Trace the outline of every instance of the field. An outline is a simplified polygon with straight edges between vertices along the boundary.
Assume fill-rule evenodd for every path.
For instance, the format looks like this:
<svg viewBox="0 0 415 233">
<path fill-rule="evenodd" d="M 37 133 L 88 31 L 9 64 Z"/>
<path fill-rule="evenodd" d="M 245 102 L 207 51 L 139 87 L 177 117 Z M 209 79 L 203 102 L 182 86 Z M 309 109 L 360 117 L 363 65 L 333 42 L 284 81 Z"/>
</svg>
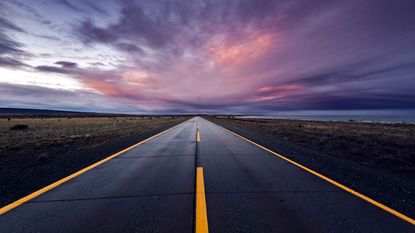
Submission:
<svg viewBox="0 0 415 233">
<path fill-rule="evenodd" d="M 337 121 L 313 121 L 291 120 L 253 119 L 236 119 L 216 118 L 215 120 L 222 123 L 257 132 L 267 134 L 279 139 L 279 141 L 306 147 L 317 151 L 348 160 L 352 160 L 364 165 L 375 168 L 386 170 L 397 175 L 410 176 L 415 174 L 415 124 L 372 123 Z"/>
<path fill-rule="evenodd" d="M 72 142 L 89 140 L 91 138 L 103 138 L 124 136 L 156 129 L 167 126 L 174 122 L 179 122 L 183 118 L 163 117 L 148 117 L 144 116 L 142 117 L 63 117 L 57 118 L 53 117 L 49 118 L 0 118 L 0 151 L 7 150 L 19 150 L 27 148 L 35 150 L 42 147 L 46 147 L 58 145 L 65 145 Z M 14 125 L 27 125 L 29 128 L 22 130 L 10 130 Z"/>
<path fill-rule="evenodd" d="M 91 164 L 111 154 L 127 147 L 156 133 L 182 122 L 189 118 L 182 116 L 102 116 L 38 117 L 17 116 L 0 118 L 0 187 L 0 204 L 3 205 L 18 198 Z"/>
</svg>

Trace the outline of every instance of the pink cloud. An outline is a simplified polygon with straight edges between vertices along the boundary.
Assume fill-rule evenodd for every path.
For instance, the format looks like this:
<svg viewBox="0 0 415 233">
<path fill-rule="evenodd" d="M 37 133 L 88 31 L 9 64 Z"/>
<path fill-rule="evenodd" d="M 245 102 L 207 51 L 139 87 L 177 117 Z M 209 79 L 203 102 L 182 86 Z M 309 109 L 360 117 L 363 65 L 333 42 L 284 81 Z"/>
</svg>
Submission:
<svg viewBox="0 0 415 233">
<path fill-rule="evenodd" d="M 275 46 L 275 37 L 270 34 L 253 34 L 255 35 L 246 38 L 242 38 L 234 40 L 228 41 L 220 39 L 213 40 L 208 42 L 206 46 L 207 52 L 216 64 L 227 67 L 231 67 L 250 62 L 260 57 L 266 53 L 270 48 Z"/>
<path fill-rule="evenodd" d="M 83 80 L 83 84 L 87 87 L 95 90 L 106 96 L 111 96 L 113 97 L 122 95 L 123 91 L 111 83 L 104 82 L 96 80 Z"/>
<path fill-rule="evenodd" d="M 266 86 L 259 88 L 256 94 L 250 98 L 250 101 L 258 102 L 259 101 L 268 101 L 278 99 L 282 99 L 289 96 L 300 93 L 304 88 L 303 86 L 295 84 L 288 84 L 288 85 Z"/>
<path fill-rule="evenodd" d="M 134 70 L 132 71 L 128 71 L 124 73 L 122 79 L 119 81 L 128 87 L 128 89 L 156 89 L 159 87 L 157 83 L 152 79 L 150 78 L 150 74 L 147 72 L 143 70 Z"/>
</svg>

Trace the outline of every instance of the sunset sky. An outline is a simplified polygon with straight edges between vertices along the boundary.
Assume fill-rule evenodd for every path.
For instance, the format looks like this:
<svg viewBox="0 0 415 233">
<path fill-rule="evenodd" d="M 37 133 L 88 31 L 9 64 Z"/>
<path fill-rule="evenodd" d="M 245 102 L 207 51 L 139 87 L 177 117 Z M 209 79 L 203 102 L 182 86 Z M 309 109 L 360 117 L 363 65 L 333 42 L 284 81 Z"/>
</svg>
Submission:
<svg viewBox="0 0 415 233">
<path fill-rule="evenodd" d="M 322 0 L 272 1 L 265 0 L 169 1 L 142 0 L 138 1 L 92 0 L 0 0 L 0 107 L 9 107 L 129 113 L 212 113 L 271 114 L 280 111 L 307 110 L 362 110 L 415 109 L 415 0 L 350 0 L 326 1 Z"/>
</svg>

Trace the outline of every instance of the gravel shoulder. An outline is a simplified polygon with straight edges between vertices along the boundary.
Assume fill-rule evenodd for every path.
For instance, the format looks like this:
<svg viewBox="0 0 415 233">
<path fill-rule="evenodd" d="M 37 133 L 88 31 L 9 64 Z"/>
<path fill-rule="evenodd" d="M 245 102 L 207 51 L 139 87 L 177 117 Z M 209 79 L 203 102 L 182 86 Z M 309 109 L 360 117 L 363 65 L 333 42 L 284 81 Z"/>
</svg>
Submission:
<svg viewBox="0 0 415 233">
<path fill-rule="evenodd" d="M 415 135 L 415 125 L 401 124 L 368 123 L 350 122 L 329 122 L 290 120 L 256 119 L 243 119 L 211 117 L 204 118 L 271 149 L 287 157 L 343 184 L 376 200 L 413 218 L 415 217 L 415 143 L 413 139 Z"/>
</svg>

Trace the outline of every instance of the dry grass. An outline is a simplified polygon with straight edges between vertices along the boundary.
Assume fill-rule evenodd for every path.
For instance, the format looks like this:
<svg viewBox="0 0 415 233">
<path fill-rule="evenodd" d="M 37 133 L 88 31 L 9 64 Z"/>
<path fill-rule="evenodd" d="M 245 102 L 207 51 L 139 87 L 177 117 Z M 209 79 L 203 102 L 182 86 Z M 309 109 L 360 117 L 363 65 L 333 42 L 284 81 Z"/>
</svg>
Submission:
<svg viewBox="0 0 415 233">
<path fill-rule="evenodd" d="M 270 135 L 280 141 L 312 149 L 321 152 L 346 159 L 355 161 L 368 166 L 380 169 L 386 169 L 394 172 L 410 174 L 415 174 L 415 125 L 411 124 L 344 122 L 311 121 L 268 119 L 238 119 L 212 118 L 213 121 L 230 125 L 243 129 L 258 133 Z"/>
<path fill-rule="evenodd" d="M 40 118 L 36 117 L 22 118 L 0 118 L 0 150 L 12 149 L 17 150 L 23 147 L 32 146 L 38 147 L 62 144 L 78 140 L 82 140 L 87 138 L 106 137 L 115 137 L 128 135 L 147 131 L 165 126 L 172 123 L 182 121 L 183 117 L 173 117 L 169 116 L 155 117 L 80 117 Z M 28 129 L 18 130 L 10 130 L 14 125 L 28 125 Z"/>
</svg>

